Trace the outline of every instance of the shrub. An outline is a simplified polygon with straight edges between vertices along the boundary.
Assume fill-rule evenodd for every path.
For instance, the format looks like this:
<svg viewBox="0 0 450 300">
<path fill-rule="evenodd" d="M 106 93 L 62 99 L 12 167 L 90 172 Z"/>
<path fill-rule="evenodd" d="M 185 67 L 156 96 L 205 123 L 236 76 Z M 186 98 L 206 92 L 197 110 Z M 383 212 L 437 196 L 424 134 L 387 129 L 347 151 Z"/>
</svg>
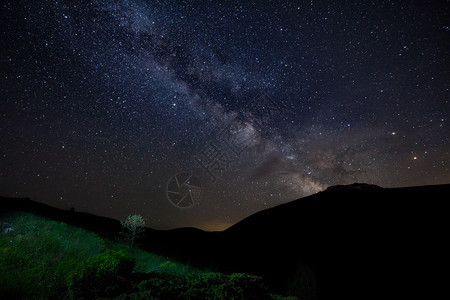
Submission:
<svg viewBox="0 0 450 300">
<path fill-rule="evenodd" d="M 132 295 L 138 299 L 141 299 L 146 297 L 160 299 L 176 299 L 180 298 L 185 299 L 265 299 L 270 298 L 262 283 L 262 278 L 245 274 L 238 274 L 226 275 L 219 273 L 201 273 L 203 274 L 188 273 L 184 275 L 175 273 L 167 272 L 161 273 L 156 272 L 149 274 L 147 279 L 140 282 L 137 287 L 139 292 Z"/>
<path fill-rule="evenodd" d="M 113 250 L 108 250 L 98 255 L 90 258 L 79 264 L 77 268 L 69 275 L 68 282 L 69 294 L 71 298 L 78 298 L 82 297 L 87 298 L 99 297 L 103 296 L 110 297 L 117 295 L 129 288 L 130 283 L 128 279 L 135 265 L 135 260 L 130 256 L 126 250 L 115 251 Z"/>
<path fill-rule="evenodd" d="M 288 291 L 287 289 L 288 294 L 297 296 L 301 299 L 317 299 L 317 285 L 316 276 L 313 270 L 309 267 L 299 263 L 297 266 L 296 270 L 288 285 Z"/>
</svg>

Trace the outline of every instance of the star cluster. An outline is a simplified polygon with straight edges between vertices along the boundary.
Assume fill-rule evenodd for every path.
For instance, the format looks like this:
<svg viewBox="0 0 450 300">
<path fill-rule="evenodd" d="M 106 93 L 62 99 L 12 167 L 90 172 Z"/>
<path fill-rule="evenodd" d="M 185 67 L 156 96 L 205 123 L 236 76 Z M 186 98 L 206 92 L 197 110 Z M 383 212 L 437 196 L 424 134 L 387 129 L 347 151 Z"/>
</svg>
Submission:
<svg viewBox="0 0 450 300">
<path fill-rule="evenodd" d="M 365 181 L 387 187 L 449 183 L 449 41 L 448 6 L 445 2 L 395 1 L 185 1 L 98 0 L 94 1 L 24 1 L 5 1 L 1 6 L 2 30 L 1 34 L 0 89 L 0 193 L 5 196 L 25 196 L 54 205 L 122 219 L 130 213 L 141 213 L 153 228 L 192 226 L 210 230 L 222 229 L 259 210 L 320 191 L 331 185 Z M 189 194 L 188 198 L 179 199 L 171 184 Z M 196 205 L 185 209 L 176 208 L 190 202 Z"/>
</svg>

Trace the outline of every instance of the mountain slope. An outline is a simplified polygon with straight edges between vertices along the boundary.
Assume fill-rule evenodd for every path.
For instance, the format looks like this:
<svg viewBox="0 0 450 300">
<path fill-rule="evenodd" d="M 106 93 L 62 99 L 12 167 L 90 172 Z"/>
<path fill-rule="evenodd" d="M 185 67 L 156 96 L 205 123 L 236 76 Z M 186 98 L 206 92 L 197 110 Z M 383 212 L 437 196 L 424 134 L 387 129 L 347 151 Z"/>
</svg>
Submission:
<svg viewBox="0 0 450 300">
<path fill-rule="evenodd" d="M 438 267 L 444 260 L 444 252 L 447 217 L 446 200 L 450 194 L 450 185 L 388 189 L 374 188 L 333 188 L 323 192 L 266 210 L 257 213 L 241 221 L 224 232 L 224 252 L 247 268 L 263 273 L 281 288 L 286 288 L 289 275 L 292 281 L 299 264 L 314 270 L 315 277 L 311 281 L 317 281 L 317 288 L 322 299 L 341 296 L 347 298 L 366 298 L 372 295 L 384 296 L 388 295 L 401 297 L 406 293 L 427 295 L 435 290 L 433 287 L 441 280 L 438 276 Z M 239 245 L 239 251 L 234 247 L 226 248 L 226 245 Z"/>
<path fill-rule="evenodd" d="M 191 228 L 184 228 L 166 231 L 147 229 L 145 237 L 137 243 L 142 248 L 200 266 L 227 272 L 244 272 L 263 276 L 269 285 L 278 292 L 297 295 L 302 299 L 334 299 L 339 297 L 357 299 L 374 297 L 383 298 L 401 298 L 416 296 L 431 297 L 445 285 L 437 273 L 444 265 L 448 251 L 446 244 L 448 210 L 446 206 L 450 192 L 450 185 L 443 185 L 386 189 L 370 185 L 355 184 L 348 186 L 334 186 L 325 191 L 256 213 L 222 232 L 206 232 Z M 81 213 L 59 210 L 24 200 L 11 204 L 12 199 L 1 199 L 0 206 L 29 211 L 38 207 L 42 213 L 90 228 L 112 236 L 120 230 L 120 223 L 115 220 Z"/>
<path fill-rule="evenodd" d="M 28 198 L 10 198 L 0 197 L 0 210 L 10 210 L 15 211 L 28 212 L 55 220 L 65 222 L 69 224 L 77 226 L 87 230 L 102 234 L 104 236 L 112 237 L 119 232 L 122 228 L 119 221 L 111 218 L 99 216 L 84 212 L 78 212 L 73 209 L 67 210 L 60 209 L 41 203 L 32 200 Z"/>
</svg>

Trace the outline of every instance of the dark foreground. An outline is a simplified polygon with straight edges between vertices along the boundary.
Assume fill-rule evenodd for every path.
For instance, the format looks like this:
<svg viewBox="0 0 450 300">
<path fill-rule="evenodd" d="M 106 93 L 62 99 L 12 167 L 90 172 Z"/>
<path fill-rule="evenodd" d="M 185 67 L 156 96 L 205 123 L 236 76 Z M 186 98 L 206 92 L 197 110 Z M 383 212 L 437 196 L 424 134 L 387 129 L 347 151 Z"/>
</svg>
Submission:
<svg viewBox="0 0 450 300">
<path fill-rule="evenodd" d="M 326 191 L 266 210 L 256 213 L 223 232 L 206 232 L 191 228 L 162 231 L 148 229 L 138 244 L 143 249 L 162 254 L 198 266 L 229 273 L 242 272 L 262 276 L 265 282 L 277 293 L 295 295 L 302 299 L 329 299 L 406 298 L 411 297 L 429 299 L 441 294 L 447 283 L 440 273 L 447 268 L 448 210 L 446 206 L 450 193 L 450 185 L 446 185 L 385 189 L 364 185 L 354 185 L 330 188 Z M 120 223 L 115 220 L 72 211 L 60 210 L 25 199 L 12 199 L 2 198 L 0 202 L 0 208 L 5 209 L 33 212 L 50 218 L 76 225 L 112 238 L 121 230 Z"/>
</svg>

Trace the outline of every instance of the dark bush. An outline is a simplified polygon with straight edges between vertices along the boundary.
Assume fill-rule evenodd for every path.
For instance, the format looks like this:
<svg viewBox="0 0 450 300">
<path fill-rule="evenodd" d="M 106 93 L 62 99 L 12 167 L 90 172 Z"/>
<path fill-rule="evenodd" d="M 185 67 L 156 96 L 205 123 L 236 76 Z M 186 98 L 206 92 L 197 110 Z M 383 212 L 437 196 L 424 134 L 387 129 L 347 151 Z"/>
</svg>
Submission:
<svg viewBox="0 0 450 300">
<path fill-rule="evenodd" d="M 126 250 L 115 251 L 108 250 L 96 256 L 92 257 L 81 263 L 77 267 L 69 276 L 68 281 L 69 294 L 70 298 L 85 298 L 112 297 L 117 295 L 130 288 L 131 284 L 129 278 L 133 269 L 136 261 L 130 256 Z"/>
<path fill-rule="evenodd" d="M 132 294 L 137 299 L 142 299 L 146 297 L 160 299 L 176 299 L 180 298 L 185 299 L 264 299 L 269 298 L 267 291 L 264 287 L 261 277 L 242 274 L 225 275 L 220 273 L 205 273 L 201 274 L 191 273 L 185 275 L 167 272 L 165 273 L 151 273 L 147 279 L 141 282 L 138 286 L 139 292 Z"/>
</svg>

